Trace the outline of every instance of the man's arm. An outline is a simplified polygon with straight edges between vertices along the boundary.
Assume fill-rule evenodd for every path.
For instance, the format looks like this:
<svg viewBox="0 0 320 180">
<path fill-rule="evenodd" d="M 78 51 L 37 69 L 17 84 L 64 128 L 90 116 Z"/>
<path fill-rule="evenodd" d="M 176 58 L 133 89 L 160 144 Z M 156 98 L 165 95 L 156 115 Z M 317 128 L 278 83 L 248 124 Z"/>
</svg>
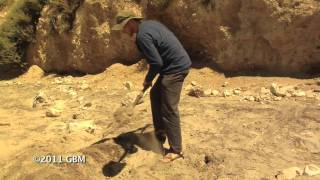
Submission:
<svg viewBox="0 0 320 180">
<path fill-rule="evenodd" d="M 163 66 L 163 62 L 161 57 L 158 51 L 153 42 L 153 40 L 151 37 L 145 36 L 144 37 L 138 38 L 137 41 L 137 45 L 142 54 L 145 56 L 147 61 L 149 65 L 149 69 L 147 74 L 145 78 L 145 82 L 149 83 L 153 82 L 152 81 L 155 77 L 160 71 L 162 66 Z"/>
</svg>

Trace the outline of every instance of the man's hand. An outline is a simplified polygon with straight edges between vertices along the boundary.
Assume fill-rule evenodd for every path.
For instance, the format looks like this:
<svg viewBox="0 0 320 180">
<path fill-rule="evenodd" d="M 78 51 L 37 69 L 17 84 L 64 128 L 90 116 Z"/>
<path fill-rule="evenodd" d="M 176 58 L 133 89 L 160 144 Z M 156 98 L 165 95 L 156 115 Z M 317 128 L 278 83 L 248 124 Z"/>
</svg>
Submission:
<svg viewBox="0 0 320 180">
<path fill-rule="evenodd" d="M 152 82 L 144 81 L 143 86 L 144 91 L 145 90 L 150 87 L 152 86 Z"/>
</svg>

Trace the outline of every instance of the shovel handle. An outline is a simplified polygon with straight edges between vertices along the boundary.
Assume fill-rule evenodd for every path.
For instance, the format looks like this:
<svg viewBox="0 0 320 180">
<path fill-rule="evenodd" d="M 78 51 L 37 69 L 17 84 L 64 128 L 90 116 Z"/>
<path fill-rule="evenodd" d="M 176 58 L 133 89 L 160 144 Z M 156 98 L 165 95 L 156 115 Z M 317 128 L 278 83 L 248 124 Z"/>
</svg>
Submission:
<svg viewBox="0 0 320 180">
<path fill-rule="evenodd" d="M 133 104 L 133 106 L 137 105 L 141 99 L 145 96 L 146 91 L 150 88 L 150 86 L 148 87 L 144 87 L 136 98 Z"/>
</svg>

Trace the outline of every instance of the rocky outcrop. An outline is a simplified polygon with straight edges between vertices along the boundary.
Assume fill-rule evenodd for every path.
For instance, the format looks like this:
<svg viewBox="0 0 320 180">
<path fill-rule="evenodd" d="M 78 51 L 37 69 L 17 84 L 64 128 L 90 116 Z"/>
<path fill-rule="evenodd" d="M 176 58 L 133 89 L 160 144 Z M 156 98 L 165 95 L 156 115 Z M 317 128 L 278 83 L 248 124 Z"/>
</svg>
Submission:
<svg viewBox="0 0 320 180">
<path fill-rule="evenodd" d="M 99 1 L 87 0 L 82 3 L 75 13 L 75 19 L 71 22 L 65 21 L 62 13 L 58 12 L 60 7 L 50 4 L 45 7 L 42 13 L 37 30 L 36 40 L 29 50 L 29 62 L 40 66 L 46 71 L 58 71 L 63 72 L 78 71 L 88 73 L 94 73 L 103 71 L 107 67 L 116 62 L 125 63 L 139 59 L 138 51 L 134 45 L 134 41 L 130 37 L 124 36 L 120 36 L 120 33 L 110 31 L 115 16 L 118 10 L 123 9 L 132 9 L 138 13 L 140 12 L 140 7 L 134 3 L 130 3 L 106 1 Z M 68 26 L 71 28 L 64 28 Z"/>
<path fill-rule="evenodd" d="M 57 22 L 59 21 L 59 14 L 52 5 L 47 5 L 44 9 L 37 30 L 36 42 L 30 47 L 28 59 L 30 63 L 39 65 L 47 71 L 80 71 L 90 73 L 100 72 L 115 62 L 126 63 L 139 61 L 139 54 L 134 44 L 134 40 L 115 32 L 110 31 L 116 12 L 121 9 L 131 9 L 139 14 L 143 14 L 150 19 L 158 19 L 168 26 L 180 39 L 190 54 L 194 62 L 205 60 L 206 64 L 201 65 L 206 66 L 208 62 L 214 64 L 223 71 L 264 71 L 285 74 L 315 71 L 319 72 L 320 62 L 320 2 L 313 0 L 241 0 L 237 1 L 229 0 L 175 0 L 169 1 L 163 0 L 159 1 L 151 0 L 113 1 L 85 0 L 75 12 L 75 18 L 72 22 L 72 28 L 67 32 L 58 32 L 52 31 L 52 21 L 50 17 L 55 14 Z"/>
</svg>

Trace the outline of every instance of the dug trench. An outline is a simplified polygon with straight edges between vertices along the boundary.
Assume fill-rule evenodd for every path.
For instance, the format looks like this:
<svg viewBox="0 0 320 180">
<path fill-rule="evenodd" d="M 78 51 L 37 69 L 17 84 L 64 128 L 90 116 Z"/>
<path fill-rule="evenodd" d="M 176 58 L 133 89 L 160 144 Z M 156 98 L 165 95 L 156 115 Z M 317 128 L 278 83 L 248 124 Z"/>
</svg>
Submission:
<svg viewBox="0 0 320 180">
<path fill-rule="evenodd" d="M 158 145 L 154 138 L 148 93 L 141 104 L 137 105 L 128 118 L 115 120 L 114 114 L 117 109 L 133 101 L 141 89 L 143 79 L 146 72 L 136 64 L 129 66 L 115 64 L 102 73 L 94 75 L 76 76 L 51 74 L 44 76 L 42 71 L 33 66 L 23 75 L 14 79 L 0 81 L 0 125 L 0 179 L 91 179 L 242 179 L 272 179 L 283 176 L 283 171 L 292 167 L 303 169 L 306 165 L 313 164 L 319 166 L 320 158 L 319 120 L 320 110 L 319 78 L 300 79 L 284 77 L 239 76 L 229 78 L 209 68 L 192 69 L 185 82 L 181 97 L 180 110 L 185 159 L 177 160 L 171 163 L 162 163 Z M 55 156 L 73 155 L 85 156 L 85 163 L 35 163 L 34 158 L 40 156 Z M 315 179 L 320 177 L 295 174 L 298 179 Z M 199 97 L 192 96 L 193 89 L 199 89 Z"/>
</svg>

